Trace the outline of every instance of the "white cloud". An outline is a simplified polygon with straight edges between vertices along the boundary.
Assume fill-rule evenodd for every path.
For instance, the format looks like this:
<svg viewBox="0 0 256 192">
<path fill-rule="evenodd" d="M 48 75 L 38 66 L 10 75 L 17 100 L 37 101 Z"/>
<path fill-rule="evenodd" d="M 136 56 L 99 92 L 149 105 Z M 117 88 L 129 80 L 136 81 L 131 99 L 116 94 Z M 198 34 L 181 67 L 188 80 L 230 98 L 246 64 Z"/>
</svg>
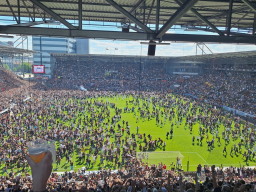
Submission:
<svg viewBox="0 0 256 192">
<path fill-rule="evenodd" d="M 254 45 L 243 45 L 227 44 L 207 44 L 207 46 L 211 49 L 213 53 L 219 53 L 232 52 L 249 51 L 254 51 L 256 48 L 256 46 Z"/>
</svg>

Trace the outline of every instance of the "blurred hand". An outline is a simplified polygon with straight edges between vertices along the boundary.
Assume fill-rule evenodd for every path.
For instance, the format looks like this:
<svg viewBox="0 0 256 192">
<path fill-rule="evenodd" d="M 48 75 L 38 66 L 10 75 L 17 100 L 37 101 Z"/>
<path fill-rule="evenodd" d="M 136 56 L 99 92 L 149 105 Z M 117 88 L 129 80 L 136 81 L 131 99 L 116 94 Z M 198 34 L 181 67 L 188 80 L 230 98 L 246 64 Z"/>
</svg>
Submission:
<svg viewBox="0 0 256 192">
<path fill-rule="evenodd" d="M 44 157 L 39 163 L 35 163 L 27 154 L 26 158 L 32 170 L 33 186 L 33 191 L 45 191 L 48 178 L 49 178 L 52 171 L 52 156 L 51 152 L 46 152 Z"/>
</svg>

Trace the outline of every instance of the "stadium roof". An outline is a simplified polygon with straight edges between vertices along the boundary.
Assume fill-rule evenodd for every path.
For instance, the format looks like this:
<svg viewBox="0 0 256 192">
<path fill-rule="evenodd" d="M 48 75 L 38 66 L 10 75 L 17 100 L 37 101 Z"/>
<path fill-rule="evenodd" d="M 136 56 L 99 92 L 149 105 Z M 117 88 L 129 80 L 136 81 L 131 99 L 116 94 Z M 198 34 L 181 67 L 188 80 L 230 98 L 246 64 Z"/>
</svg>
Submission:
<svg viewBox="0 0 256 192">
<path fill-rule="evenodd" d="M 185 56 L 179 58 L 186 58 L 193 59 L 191 58 L 197 59 L 195 58 L 206 59 L 213 59 L 230 58 L 244 58 L 248 57 L 252 58 L 256 58 L 256 51 L 246 51 L 242 52 L 232 52 L 224 53 L 208 54 L 201 55 Z"/>
<path fill-rule="evenodd" d="M 113 58 L 117 59 L 117 58 L 122 60 L 123 59 L 130 59 L 139 58 L 155 60 L 160 59 L 165 59 L 167 60 L 175 57 L 159 56 L 148 56 L 124 55 L 117 55 L 99 54 L 76 54 L 58 53 L 50 53 L 53 57 L 57 57 L 62 58 L 70 57 L 74 59 L 79 58 L 93 59 L 94 58 L 109 58 L 109 59 Z"/>
<path fill-rule="evenodd" d="M 242 52 L 235 52 L 225 53 L 211 54 L 199 55 L 187 56 L 179 57 L 180 61 L 181 60 L 199 61 L 202 62 L 212 64 L 213 62 L 219 64 L 252 64 L 256 65 L 256 51 L 246 51 Z"/>
<path fill-rule="evenodd" d="M 11 16 L 15 14 L 17 19 L 19 13 L 21 17 L 42 18 L 42 17 L 49 18 L 54 18 L 51 12 L 66 20 L 79 20 L 79 14 L 80 4 L 81 2 L 82 16 L 82 20 L 128 23 L 127 21 L 132 19 L 126 17 L 116 6 L 116 4 L 135 17 L 139 20 L 145 20 L 144 23 L 149 24 L 156 24 L 157 8 L 157 0 L 114 0 L 114 4 L 112 0 L 53 0 L 4 0 L 0 2 L 0 15 Z M 183 25 L 208 26 L 198 16 L 195 12 L 196 11 L 216 26 L 221 27 L 226 27 L 226 20 L 229 12 L 230 0 L 199 0 L 201 1 L 189 0 L 194 3 L 189 6 L 193 10 L 188 10 L 176 23 L 176 25 Z M 255 1 L 241 0 L 232 0 L 232 20 L 231 27 L 242 28 L 252 28 L 254 20 L 254 11 Z M 159 15 L 159 24 L 165 24 L 176 11 L 180 9 L 180 5 L 184 4 L 185 0 L 161 0 L 159 7 L 160 10 Z M 252 7 L 247 4 L 250 3 Z"/>
<path fill-rule="evenodd" d="M 31 54 L 36 53 L 36 51 L 23 49 L 13 47 L 9 46 L 6 46 L 0 45 L 0 56 L 8 56 L 22 54 Z"/>
<path fill-rule="evenodd" d="M 255 1 L 243 0 L 149 0 L 68 0 L 4 0 L 0 2 L 0 16 L 12 16 L 17 23 L 12 26 L 0 26 L 0 33 L 13 34 L 43 35 L 50 36 L 80 37 L 95 38 L 118 39 L 149 40 L 168 41 L 210 42 L 237 43 L 256 43 L 255 33 L 256 23 L 256 5 Z M 102 27 L 107 27 L 109 22 L 117 23 L 124 28 L 129 28 L 140 33 L 136 33 L 126 32 L 120 33 L 105 30 L 97 31 L 89 31 L 83 30 L 94 21 L 99 21 L 103 22 Z M 214 32 L 217 35 L 197 35 L 165 34 L 169 29 L 176 26 L 181 26 L 183 30 L 194 30 Z M 54 22 L 57 21 L 66 27 L 62 29 L 50 28 L 44 28 L 39 29 L 31 26 Z M 26 22 L 22 22 L 21 18 L 29 18 Z"/>
<path fill-rule="evenodd" d="M 183 56 L 177 57 L 155 56 L 156 57 L 148 56 L 142 56 L 143 59 L 152 60 L 158 60 L 165 61 L 172 60 L 179 61 L 179 63 L 201 63 L 206 64 L 204 63 L 212 64 L 212 62 L 214 62 L 220 64 L 252 64 L 256 65 L 256 51 L 247 51 L 243 52 L 232 52 L 228 53 L 208 54 L 203 55 Z M 79 54 L 70 54 L 56 53 L 52 53 L 50 54 L 54 57 L 74 57 L 74 59 L 79 58 L 97 58 L 95 57 L 102 58 L 117 58 L 124 59 L 128 58 L 129 59 L 140 58 L 140 56 L 136 56 L 128 55 L 130 56 L 116 55 L 109 55 L 83 54 L 77 55 Z"/>
</svg>

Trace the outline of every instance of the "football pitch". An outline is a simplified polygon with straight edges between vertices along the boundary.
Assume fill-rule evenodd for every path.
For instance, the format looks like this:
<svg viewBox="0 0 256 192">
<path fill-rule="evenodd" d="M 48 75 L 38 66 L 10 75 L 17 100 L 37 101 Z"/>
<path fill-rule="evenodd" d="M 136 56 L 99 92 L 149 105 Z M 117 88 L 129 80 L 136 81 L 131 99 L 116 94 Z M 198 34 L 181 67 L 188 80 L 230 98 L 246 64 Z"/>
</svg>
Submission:
<svg viewBox="0 0 256 192">
<path fill-rule="evenodd" d="M 242 145 L 241 153 L 230 153 L 231 146 L 237 145 L 240 141 L 239 136 L 235 141 L 230 136 L 230 142 L 226 145 L 227 151 L 227 155 L 223 156 L 223 149 L 225 145 L 225 142 L 221 134 L 225 128 L 223 124 L 220 124 L 219 133 L 221 144 L 218 144 L 216 139 L 212 150 L 208 150 L 208 145 L 204 137 L 202 144 L 198 143 L 196 138 L 194 144 L 191 137 L 195 136 L 195 139 L 199 134 L 199 122 L 196 122 L 193 126 L 193 130 L 191 133 L 188 127 L 185 127 L 185 117 L 180 125 L 175 124 L 175 117 L 170 122 L 167 117 L 166 123 L 164 120 L 164 116 L 159 115 L 160 119 L 159 120 L 164 122 L 162 126 L 157 124 L 155 118 L 151 118 L 150 120 L 141 118 L 137 121 L 138 112 L 137 111 L 138 105 L 135 106 L 127 101 L 133 100 L 133 97 L 122 99 L 123 98 L 98 97 L 98 101 L 107 101 L 110 103 L 115 103 L 116 107 L 123 109 L 126 107 L 126 102 L 128 102 L 128 107 L 130 108 L 134 106 L 137 115 L 131 112 L 126 113 L 122 112 L 121 116 L 121 120 L 116 123 L 115 131 L 118 132 L 117 124 L 123 125 L 121 121 L 129 121 L 130 133 L 135 133 L 138 146 L 135 151 L 139 152 L 139 145 L 145 146 L 143 139 L 138 139 L 137 134 L 137 126 L 139 126 L 139 134 L 150 134 L 153 140 L 160 138 L 166 142 L 166 147 L 160 146 L 153 151 L 145 151 L 150 155 L 142 161 L 152 164 L 156 164 L 161 163 L 166 164 L 168 169 L 170 169 L 172 162 L 176 165 L 176 158 L 178 153 L 182 160 L 182 167 L 184 171 L 187 171 L 187 164 L 189 160 L 189 171 L 195 171 L 198 164 L 205 165 L 214 165 L 218 168 L 221 164 L 225 167 L 231 166 L 239 167 L 240 165 L 251 166 L 255 166 L 256 163 L 253 159 L 246 162 L 242 155 L 246 149 L 244 145 Z M 112 164 L 106 164 L 106 160 L 103 166 L 100 163 L 100 157 L 98 156 L 95 164 L 86 169 L 89 171 L 92 170 L 99 170 L 102 168 L 109 169 L 107 168 L 118 169 Z M 53 166 L 53 171 L 58 172 L 63 172 L 71 170 L 70 164 L 66 162 L 65 156 L 61 161 L 61 163 L 58 167 L 55 163 Z M 75 151 L 71 160 L 74 162 L 74 171 L 84 166 L 86 167 L 86 161 L 80 162 L 78 160 L 78 151 Z M 78 123 L 82 119 L 83 123 L 84 114 L 76 113 L 76 127 L 79 127 Z M 69 126 L 72 123 L 61 119 L 57 119 L 55 120 L 65 125 Z M 167 130 L 169 133 L 173 122 L 173 137 L 166 137 Z M 111 118 L 115 115 L 115 110 L 109 106 Z M 122 136 L 123 139 L 127 135 L 126 130 Z M 110 139 L 114 143 L 114 135 L 113 134 Z M 153 107 L 151 103 L 149 111 L 151 112 Z M 209 141 L 213 137 L 209 132 Z M 60 143 L 56 141 L 56 146 L 58 147 Z M 96 99 L 89 99 L 90 101 L 94 101 Z M 15 172 L 17 167 L 13 166 Z M 86 112 L 88 116 L 91 114 Z M 2 163 L 1 169 L 3 169 L 3 165 Z M 28 167 L 26 171 L 30 171 Z M 235 125 L 232 122 L 232 127 Z M 76 101 L 74 99 L 70 102 Z M 81 103 L 77 104 L 81 106 Z M 82 126 L 84 126 L 82 122 Z M 86 152 L 88 152 L 87 148 Z"/>
<path fill-rule="evenodd" d="M 147 162 L 151 164 L 165 163 L 169 169 L 171 168 L 170 164 L 172 163 L 176 164 L 176 156 L 177 152 L 180 152 L 182 157 L 182 167 L 185 172 L 187 169 L 187 163 L 189 160 L 189 171 L 195 171 L 199 163 L 202 165 L 216 165 L 216 167 L 223 165 L 223 167 L 234 166 L 239 167 L 241 162 L 241 166 L 255 166 L 256 164 L 254 160 L 246 162 L 242 155 L 246 149 L 242 144 L 241 154 L 230 154 L 231 146 L 240 142 L 240 138 L 233 141 L 231 137 L 230 142 L 226 145 L 227 151 L 227 155 L 223 156 L 223 149 L 225 145 L 225 142 L 221 135 L 221 134 L 225 127 L 221 123 L 219 130 L 219 135 L 221 138 L 221 144 L 218 145 L 216 139 L 213 150 L 208 151 L 208 145 L 205 138 L 202 143 L 202 145 L 195 140 L 194 145 L 192 142 L 192 137 L 199 135 L 199 122 L 193 125 L 192 134 L 189 129 L 185 128 L 185 118 L 180 125 L 175 124 L 174 117 L 171 122 L 167 119 L 163 126 L 157 125 L 155 118 L 151 118 L 151 120 L 140 118 L 138 122 L 136 122 L 136 117 L 132 112 L 128 113 L 121 112 L 121 121 L 116 123 L 122 125 L 122 120 L 128 121 L 129 123 L 131 133 L 137 133 L 137 126 L 139 126 L 139 134 L 143 134 L 143 133 L 152 135 L 152 140 L 160 138 L 167 142 L 164 150 L 163 147 L 157 147 L 155 151 L 147 151 L 151 153 L 148 159 L 147 158 L 142 162 Z M 133 98 L 131 97 L 123 100 L 121 98 L 115 99 L 111 98 L 107 98 L 108 102 L 117 104 L 116 107 L 123 109 L 126 107 L 126 101 L 133 100 Z M 85 165 L 85 163 L 80 165 L 77 159 L 77 154 L 75 154 L 73 158 L 75 163 L 74 168 L 77 169 Z M 98 166 L 100 161 L 98 156 L 95 165 L 87 170 L 99 170 L 103 166 Z M 174 132 L 171 140 L 170 137 L 166 138 L 166 133 L 171 130 L 172 121 L 174 125 L 173 128 Z M 109 164 L 105 164 L 104 168 L 117 168 Z M 143 139 L 137 140 L 139 146 L 140 142 L 144 147 Z M 129 109 L 133 106 L 136 108 L 139 107 L 132 104 L 128 104 Z M 111 108 L 111 118 L 114 114 L 114 109 Z M 213 136 L 209 132 L 209 140 L 211 140 Z M 58 168 L 57 171 L 64 171 L 64 168 Z M 160 121 L 164 121 L 164 116 L 160 117 Z M 123 138 L 127 135 L 125 130 Z M 140 152 L 138 146 L 136 152 Z M 106 102 L 106 97 L 102 99 Z M 150 110 L 152 112 L 152 105 Z M 66 168 L 70 170 L 70 167 Z M 234 123 L 232 125 L 233 128 Z"/>
</svg>

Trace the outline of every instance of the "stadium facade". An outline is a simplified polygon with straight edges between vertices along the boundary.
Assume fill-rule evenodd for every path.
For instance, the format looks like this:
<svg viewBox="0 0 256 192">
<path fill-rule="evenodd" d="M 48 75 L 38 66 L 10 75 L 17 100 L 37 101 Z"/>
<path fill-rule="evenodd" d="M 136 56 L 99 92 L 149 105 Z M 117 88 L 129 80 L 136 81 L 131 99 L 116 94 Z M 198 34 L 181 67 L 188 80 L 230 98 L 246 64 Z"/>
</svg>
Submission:
<svg viewBox="0 0 256 192">
<path fill-rule="evenodd" d="M 33 36 L 32 39 L 33 50 L 40 52 L 36 54 L 35 53 L 33 60 L 34 65 L 44 65 L 45 67 L 45 74 L 42 76 L 46 76 L 50 78 L 52 74 L 54 66 L 55 61 L 51 59 L 50 53 L 60 53 L 77 54 L 75 53 L 84 54 L 89 54 L 89 39 L 83 39 L 63 38 L 42 37 L 40 36 Z"/>
</svg>

